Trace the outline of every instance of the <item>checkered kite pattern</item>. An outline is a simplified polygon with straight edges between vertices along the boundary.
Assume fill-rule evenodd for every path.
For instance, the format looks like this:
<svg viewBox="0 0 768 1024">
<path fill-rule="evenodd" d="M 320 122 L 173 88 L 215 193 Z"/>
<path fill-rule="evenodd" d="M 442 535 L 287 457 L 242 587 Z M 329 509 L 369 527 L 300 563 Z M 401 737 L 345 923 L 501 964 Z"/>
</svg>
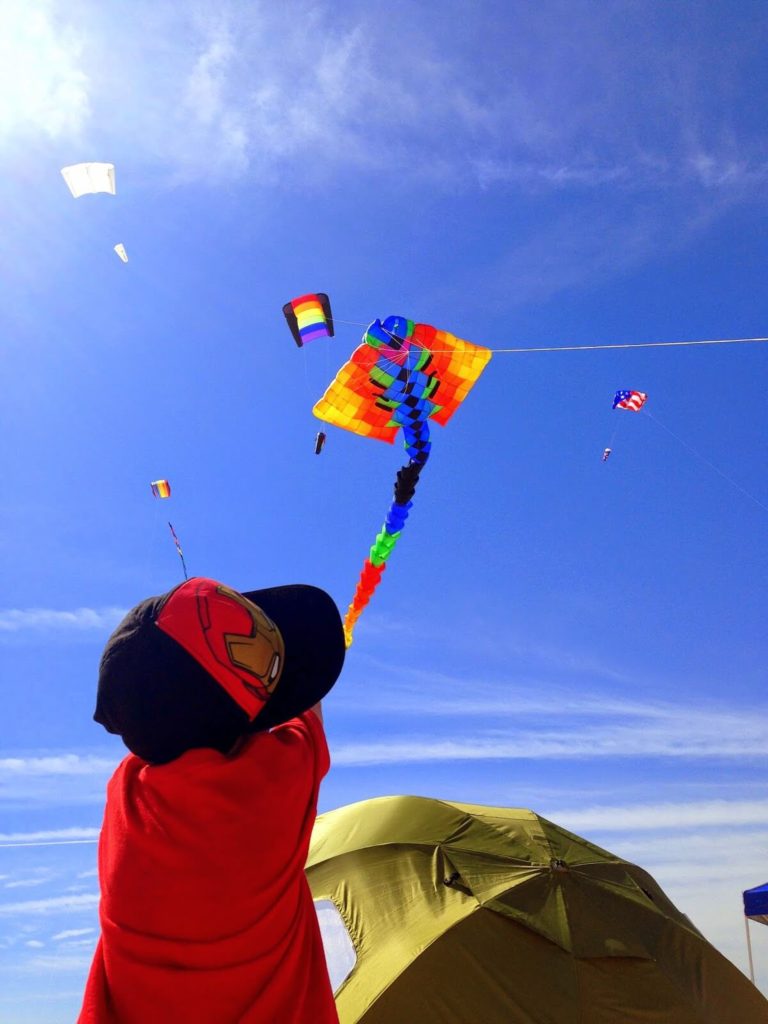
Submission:
<svg viewBox="0 0 768 1024">
<path fill-rule="evenodd" d="M 385 363 L 384 373 L 405 370 L 404 390 L 414 385 L 414 374 L 426 374 L 437 381 L 429 396 L 434 399 L 434 409 L 427 416 L 444 427 L 479 377 L 491 357 L 489 349 L 469 343 L 447 332 L 425 324 L 414 323 L 401 317 L 390 317 L 382 324 L 376 320 L 367 331 L 362 344 L 357 348 L 312 410 L 318 418 L 354 433 L 393 443 L 402 424 L 392 418 L 392 408 L 381 397 L 386 376 L 382 378 L 380 362 Z M 412 331 L 404 340 L 408 343 L 399 348 L 390 347 L 396 332 L 393 327 Z M 419 359 L 412 355 L 418 347 Z"/>
</svg>

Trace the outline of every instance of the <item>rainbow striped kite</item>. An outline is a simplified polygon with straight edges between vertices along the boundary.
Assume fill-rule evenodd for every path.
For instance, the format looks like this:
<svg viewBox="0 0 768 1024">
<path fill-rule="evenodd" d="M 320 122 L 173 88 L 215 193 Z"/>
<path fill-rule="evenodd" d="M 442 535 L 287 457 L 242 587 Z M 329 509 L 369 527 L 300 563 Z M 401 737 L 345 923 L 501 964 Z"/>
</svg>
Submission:
<svg viewBox="0 0 768 1024">
<path fill-rule="evenodd" d="M 151 490 L 153 495 L 157 498 L 169 498 L 171 494 L 171 488 L 168 480 L 158 480 L 151 483 Z"/>
<path fill-rule="evenodd" d="M 401 428 L 409 461 L 397 473 L 393 503 L 364 564 L 354 596 L 345 616 L 344 628 L 347 647 L 351 644 L 354 626 L 378 585 L 410 511 L 418 479 L 431 451 L 429 420 L 445 425 L 469 392 L 491 357 L 490 350 L 459 339 L 447 332 L 397 316 L 392 316 L 383 321 L 376 320 L 369 326 L 360 345 L 341 369 L 313 411 L 318 418 L 358 434 L 392 443 Z"/>
<path fill-rule="evenodd" d="M 334 336 L 334 329 L 329 297 L 324 293 L 314 293 L 295 298 L 283 306 L 283 312 L 294 339 L 299 347 L 318 338 Z"/>
</svg>

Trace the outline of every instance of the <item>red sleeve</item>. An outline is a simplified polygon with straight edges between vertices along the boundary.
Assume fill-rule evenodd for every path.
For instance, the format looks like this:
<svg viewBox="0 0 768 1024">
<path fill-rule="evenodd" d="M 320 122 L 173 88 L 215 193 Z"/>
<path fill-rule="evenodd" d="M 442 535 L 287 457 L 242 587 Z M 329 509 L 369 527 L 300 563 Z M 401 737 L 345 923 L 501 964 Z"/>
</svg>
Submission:
<svg viewBox="0 0 768 1024">
<path fill-rule="evenodd" d="M 277 735 L 282 740 L 288 744 L 306 746 L 311 750 L 314 767 L 314 774 L 317 787 L 330 768 L 330 756 L 322 722 L 316 714 L 310 710 L 284 724 L 275 727 L 272 731 L 273 736 Z"/>
</svg>

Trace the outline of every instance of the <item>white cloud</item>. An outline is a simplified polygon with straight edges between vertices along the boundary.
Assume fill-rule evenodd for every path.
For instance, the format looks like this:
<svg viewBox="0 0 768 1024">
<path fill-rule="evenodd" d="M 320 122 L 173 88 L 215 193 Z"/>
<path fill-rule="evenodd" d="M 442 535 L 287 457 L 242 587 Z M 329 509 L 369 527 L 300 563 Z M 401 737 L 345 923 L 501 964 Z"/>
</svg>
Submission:
<svg viewBox="0 0 768 1024">
<path fill-rule="evenodd" d="M 691 175 L 704 186 L 710 189 L 721 187 L 742 187 L 760 184 L 768 179 L 768 162 L 751 163 L 735 154 L 697 152 L 688 158 L 687 162 Z"/>
<path fill-rule="evenodd" d="M 104 803 L 106 782 L 117 765 L 120 755 L 112 759 L 93 755 L 63 754 L 37 756 L 0 758 L 0 805 L 28 807 L 32 806 L 93 804 Z M 52 835 L 51 839 L 61 839 L 67 836 Z M 87 838 L 73 835 L 69 839 Z M 67 779 L 66 785 L 62 785 L 62 779 Z"/>
<path fill-rule="evenodd" d="M 0 993 L 0 1004 L 9 1005 L 19 1004 L 27 1008 L 31 1002 L 62 1002 L 66 1000 L 81 1000 L 83 991 L 82 986 L 74 990 L 58 989 L 54 992 L 37 990 L 30 985 L 21 993 L 8 994 Z M 14 964 L 9 968 L 9 972 L 14 974 L 20 971 L 28 972 L 27 965 Z M 88 963 L 85 967 L 87 970 Z"/>
<path fill-rule="evenodd" d="M 236 55 L 236 49 L 225 23 L 221 22 L 212 25 L 208 30 L 204 50 L 197 58 L 184 84 L 182 105 L 186 115 L 187 128 L 179 150 L 179 159 L 184 165 L 182 174 L 186 177 L 201 177 L 212 180 L 222 176 L 237 176 L 246 170 L 248 163 L 248 134 L 243 113 L 229 97 L 232 87 L 232 62 Z"/>
<path fill-rule="evenodd" d="M 390 740 L 334 744 L 332 748 L 333 763 L 337 766 L 356 766 L 381 764 L 530 759 L 552 759 L 559 760 L 617 758 L 674 758 L 703 759 L 720 758 L 749 760 L 768 757 L 765 726 L 752 730 L 752 736 L 722 735 L 707 727 L 698 732 L 679 723 L 653 728 L 644 723 L 630 726 L 618 724 L 574 730 L 567 728 L 556 730 L 529 729 L 518 733 L 502 731 L 434 740 L 431 736 L 395 737 Z"/>
<path fill-rule="evenodd" d="M 18 609 L 8 609 L 0 610 L 0 633 L 17 633 L 27 630 L 47 630 L 104 631 L 113 629 L 125 615 L 125 610 L 117 607 L 108 607 L 100 609 L 82 607 L 72 610 L 57 610 L 42 608 Z"/>
<path fill-rule="evenodd" d="M 623 832 L 678 830 L 694 828 L 726 828 L 751 825 L 766 825 L 768 821 L 768 800 L 707 800 L 709 801 L 648 804 L 638 804 L 626 806 L 600 805 L 587 808 L 556 810 L 543 815 L 573 830 Z"/>
<path fill-rule="evenodd" d="M 722 758 L 737 760 L 764 759 L 768 754 L 768 714 L 758 706 L 742 713 L 714 703 L 700 703 L 696 708 L 662 701 L 643 701 L 609 697 L 582 689 L 575 693 L 561 687 L 502 680 L 493 684 L 472 682 L 438 673 L 415 673 L 406 686 L 394 684 L 369 697 L 340 702 L 341 709 L 374 712 L 385 710 L 397 713 L 401 724 L 401 733 L 385 743 L 376 738 L 332 744 L 333 764 L 345 766 L 369 764 L 420 763 L 456 760 L 621 758 L 654 757 L 699 759 Z M 452 735 L 443 724 L 441 739 L 423 731 L 424 719 L 462 719 L 462 733 Z M 473 729 L 472 719 L 493 720 L 495 728 Z M 444 694 L 469 694 L 446 699 Z M 419 732 L 408 731 L 413 724 Z"/>
<path fill-rule="evenodd" d="M 749 64 L 745 59 L 741 93 L 709 73 L 711 58 L 706 38 L 678 47 L 642 26 L 640 46 L 627 26 L 588 5 L 554 17 L 557 3 L 517 10 L 513 24 L 502 25 L 481 6 L 472 12 L 472 33 L 444 32 L 418 4 L 380 12 L 365 7 L 339 18 L 333 4 L 294 0 L 276 6 L 263 0 L 224 0 L 213 9 L 163 0 L 137 0 L 125 11 L 110 7 L 110 18 L 91 0 L 78 7 L 78 32 L 73 31 L 69 6 L 55 0 L 1 0 L 10 38 L 1 66 L 0 131 L 30 131 L 82 137 L 82 143 L 150 167 L 170 180 L 216 182 L 245 175 L 264 181 L 320 181 L 346 171 L 465 188 L 601 190 L 696 185 L 710 190 L 752 187 L 765 179 L 768 166 L 760 141 L 741 126 L 734 97 L 749 105 Z M 397 39 L 395 52 L 381 42 Z"/>
<path fill-rule="evenodd" d="M 78 929 L 67 929 L 54 934 L 51 939 L 53 941 L 62 941 L 66 940 L 94 934 L 96 930 L 95 928 L 82 928 Z"/>
<path fill-rule="evenodd" d="M 98 905 L 99 894 L 73 894 L 66 896 L 58 896 L 45 899 L 24 901 L 13 903 L 0 904 L 0 916 L 22 915 L 27 914 L 43 915 L 59 913 L 67 913 L 90 912 Z"/>
<path fill-rule="evenodd" d="M 49 875 L 44 877 L 28 878 L 19 879 L 5 883 L 3 887 L 7 889 L 35 887 L 42 884 L 48 883 L 51 879 Z"/>
<path fill-rule="evenodd" d="M 54 14 L 54 4 L 48 0 L 0 0 L 0 19 L 2 26 L 0 37 L 0 140 L 14 131 L 28 134 L 36 129 L 51 138 L 78 135 L 90 112 L 89 94 L 90 84 L 82 65 L 82 41 L 70 26 L 59 24 Z"/>
<path fill-rule="evenodd" d="M 88 970 L 91 962 L 91 956 L 65 955 L 55 953 L 50 955 L 36 956 L 26 963 L 21 965 L 16 969 L 27 973 L 76 972 L 83 974 Z"/>
<path fill-rule="evenodd" d="M 71 828 L 41 830 L 26 832 L 0 833 L 0 846 L 34 846 L 80 844 L 95 843 L 98 839 L 100 829 L 91 827 L 69 827 Z M 80 877 L 90 877 L 90 873 L 83 873 Z"/>
<path fill-rule="evenodd" d="M 115 764 L 114 760 L 97 756 L 69 753 L 69 754 L 0 758 L 0 782 L 9 782 L 13 779 L 24 776 L 64 776 L 101 775 L 105 772 L 114 770 Z"/>
</svg>

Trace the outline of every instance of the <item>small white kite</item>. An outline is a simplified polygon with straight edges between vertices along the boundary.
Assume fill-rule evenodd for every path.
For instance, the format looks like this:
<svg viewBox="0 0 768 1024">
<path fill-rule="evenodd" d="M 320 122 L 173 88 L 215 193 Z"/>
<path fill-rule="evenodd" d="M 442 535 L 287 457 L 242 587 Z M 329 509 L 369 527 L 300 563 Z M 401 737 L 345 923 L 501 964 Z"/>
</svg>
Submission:
<svg viewBox="0 0 768 1024">
<path fill-rule="evenodd" d="M 105 192 L 114 195 L 116 194 L 115 175 L 115 165 L 110 163 L 86 162 L 65 167 L 60 170 L 73 197 L 78 198 L 85 194 Z"/>
</svg>

